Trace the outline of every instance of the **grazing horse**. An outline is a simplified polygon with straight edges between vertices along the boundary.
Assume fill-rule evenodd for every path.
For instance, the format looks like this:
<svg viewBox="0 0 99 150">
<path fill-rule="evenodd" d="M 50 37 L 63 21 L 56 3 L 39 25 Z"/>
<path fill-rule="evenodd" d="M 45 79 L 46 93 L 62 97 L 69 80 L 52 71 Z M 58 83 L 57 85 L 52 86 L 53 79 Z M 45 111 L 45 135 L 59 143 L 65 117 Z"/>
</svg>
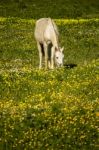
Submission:
<svg viewBox="0 0 99 150">
<path fill-rule="evenodd" d="M 57 67 L 62 66 L 63 66 L 63 56 L 64 58 L 63 49 L 65 48 L 60 48 L 59 45 L 59 33 L 56 25 L 54 21 L 50 18 L 42 18 L 38 20 L 37 21 L 36 23 L 34 35 L 37 42 L 37 46 L 39 51 L 39 68 L 42 68 L 42 58 L 45 57 L 45 68 L 49 67 L 49 68 L 53 69 L 55 64 Z M 51 52 L 49 52 L 50 50 Z M 48 54 L 50 53 L 50 55 Z"/>
</svg>

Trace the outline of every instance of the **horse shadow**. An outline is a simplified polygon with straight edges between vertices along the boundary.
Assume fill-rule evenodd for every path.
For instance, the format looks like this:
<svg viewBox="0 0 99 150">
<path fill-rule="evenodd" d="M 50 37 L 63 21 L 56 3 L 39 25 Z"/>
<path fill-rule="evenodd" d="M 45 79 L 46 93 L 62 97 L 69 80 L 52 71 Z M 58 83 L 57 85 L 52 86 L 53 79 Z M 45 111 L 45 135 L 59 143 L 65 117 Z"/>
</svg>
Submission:
<svg viewBox="0 0 99 150">
<path fill-rule="evenodd" d="M 72 69 L 78 66 L 76 65 L 78 64 L 71 63 L 69 64 L 64 64 L 64 67 L 68 69 Z"/>
</svg>

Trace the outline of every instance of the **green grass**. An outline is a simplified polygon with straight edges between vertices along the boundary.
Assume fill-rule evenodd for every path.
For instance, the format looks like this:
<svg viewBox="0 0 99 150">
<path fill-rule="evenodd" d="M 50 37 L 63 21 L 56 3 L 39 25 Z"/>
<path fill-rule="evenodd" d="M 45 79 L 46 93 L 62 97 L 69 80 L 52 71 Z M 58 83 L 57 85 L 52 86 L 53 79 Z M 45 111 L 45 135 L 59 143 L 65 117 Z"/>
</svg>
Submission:
<svg viewBox="0 0 99 150">
<path fill-rule="evenodd" d="M 56 150 L 60 149 L 73 150 L 89 150 L 98 149 L 98 115 L 99 117 L 98 106 L 99 103 L 98 98 L 98 83 L 99 79 L 98 74 L 98 61 L 94 61 L 89 64 L 85 66 L 81 67 L 81 66 L 74 69 L 62 69 L 51 71 L 38 70 L 25 67 L 20 70 L 16 70 L 10 71 L 6 70 L 1 72 L 0 79 L 1 81 L 0 88 L 2 91 L 2 95 L 0 103 L 0 111 L 1 119 L 0 124 L 1 142 L 0 147 L 4 150 L 10 150 L 15 149 L 22 150 L 20 149 L 33 150 L 35 149 L 40 150 L 44 150 L 48 149 L 50 150 L 54 149 Z"/>
<path fill-rule="evenodd" d="M 37 0 L 29 0 L 31 1 L 25 0 L 2 0 L 4 1 L 0 1 L 0 16 L 7 17 L 11 17 L 28 18 L 40 18 L 44 17 L 59 18 L 92 18 L 99 17 L 99 1 L 97 0 L 62 0 L 52 1 L 54 0 L 41 0 L 43 1 Z"/>
<path fill-rule="evenodd" d="M 50 0 L 46 2 L 46 0 L 8 0 L 0 1 L 0 150 L 99 150 L 98 137 L 98 129 L 99 107 L 98 109 L 99 101 L 99 84 L 98 86 L 99 78 L 99 8 L 99 4 L 98 0 L 60 0 L 54 1 Z M 64 46 L 64 67 L 62 68 L 51 70 L 38 69 L 39 60 L 37 47 L 34 37 L 34 32 L 35 20 L 42 17 L 49 17 L 54 18 L 59 29 L 61 46 Z M 69 65 L 74 65 L 74 68 L 70 68 Z"/>
<path fill-rule="evenodd" d="M 71 69 L 65 66 L 61 68 L 53 70 L 38 70 L 38 64 L 39 60 L 38 57 L 38 53 L 35 40 L 34 39 L 34 30 L 35 20 L 22 19 L 14 18 L 0 18 L 0 146 L 1 150 L 22 150 L 20 149 L 29 150 L 47 150 L 45 149 L 54 150 L 80 150 L 78 149 L 85 150 L 98 150 L 98 119 L 99 113 L 98 107 L 98 103 L 99 61 L 98 57 L 99 55 L 98 51 L 99 49 L 99 19 L 86 19 L 74 20 L 56 19 L 55 21 L 59 28 L 61 41 L 61 45 L 65 47 L 64 53 L 65 55 L 65 64 L 75 64 L 78 66 Z"/>
</svg>

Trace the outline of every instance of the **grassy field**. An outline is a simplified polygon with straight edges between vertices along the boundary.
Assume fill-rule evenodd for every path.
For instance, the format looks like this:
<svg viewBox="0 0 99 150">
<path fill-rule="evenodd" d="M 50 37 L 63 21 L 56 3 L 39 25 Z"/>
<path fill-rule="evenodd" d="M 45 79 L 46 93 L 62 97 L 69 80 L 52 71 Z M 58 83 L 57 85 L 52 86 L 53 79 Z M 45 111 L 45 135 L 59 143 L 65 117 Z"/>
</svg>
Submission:
<svg viewBox="0 0 99 150">
<path fill-rule="evenodd" d="M 80 150 L 78 149 L 87 150 L 87 149 L 94 150 L 98 150 L 98 118 L 99 114 L 98 109 L 98 87 L 99 75 L 98 77 L 99 69 L 98 57 L 99 39 L 99 20 L 95 19 L 83 20 L 84 19 L 76 20 L 55 20 L 59 28 L 61 36 L 61 45 L 64 45 L 65 49 L 64 51 L 65 57 L 65 65 L 62 69 L 48 70 L 38 70 L 38 53 L 35 40 L 33 35 L 34 31 L 35 20 L 31 20 L 11 18 L 0 18 L 0 64 L 0 132 L 1 136 L 0 141 L 1 142 L 0 146 L 1 150 L 17 150 L 24 149 L 29 150 L 33 149 L 38 150 L 47 150 L 45 149 L 54 150 L 62 149 L 67 150 Z M 76 67 L 72 68 L 69 68 L 70 64 L 75 64 Z"/>
<path fill-rule="evenodd" d="M 99 1 L 97 0 L 56 0 L 41 0 L 43 1 L 37 0 L 3 0 L 1 1 L 0 2 L 0 16 L 5 17 L 11 17 L 28 18 L 26 19 L 31 18 L 35 19 L 44 17 L 59 18 L 79 18 L 99 18 Z"/>
<path fill-rule="evenodd" d="M 0 3 L 0 75 L 0 150 L 99 150 L 98 138 L 99 100 L 99 60 L 99 26 L 98 1 L 66 0 L 58 0 L 57 4 L 51 0 L 46 3 L 42 3 L 39 1 L 32 0 L 28 2 L 27 0 L 5 0 Z M 39 58 L 35 39 L 34 38 L 34 28 L 36 19 L 43 16 L 44 17 L 51 16 L 55 21 L 59 29 L 61 45 L 64 46 L 64 67 L 62 68 L 51 70 L 38 69 Z M 57 11 L 53 11 L 55 7 Z M 66 2 L 68 7 L 65 6 Z M 41 2 L 46 2 L 45 0 Z"/>
</svg>

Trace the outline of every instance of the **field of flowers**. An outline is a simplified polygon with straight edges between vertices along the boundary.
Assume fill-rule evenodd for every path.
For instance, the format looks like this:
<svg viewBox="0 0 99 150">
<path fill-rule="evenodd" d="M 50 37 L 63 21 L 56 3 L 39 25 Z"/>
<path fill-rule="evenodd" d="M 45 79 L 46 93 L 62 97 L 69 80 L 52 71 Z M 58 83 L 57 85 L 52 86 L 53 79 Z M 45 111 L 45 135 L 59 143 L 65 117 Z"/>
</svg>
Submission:
<svg viewBox="0 0 99 150">
<path fill-rule="evenodd" d="M 99 150 L 98 138 L 98 134 L 99 130 L 98 126 L 99 114 L 99 99 L 98 95 L 99 91 L 98 89 L 99 75 L 99 61 L 98 57 L 99 43 L 99 19 L 79 20 L 55 20 L 59 28 L 61 35 L 61 44 L 65 46 L 65 67 L 53 70 L 40 70 L 37 68 L 38 64 L 38 54 L 35 41 L 33 36 L 34 26 L 35 20 L 30 20 L 11 18 L 12 19 L 0 18 L 0 87 L 0 150 L 80 150 Z M 74 68 L 69 68 L 70 64 L 76 64 Z"/>
</svg>

